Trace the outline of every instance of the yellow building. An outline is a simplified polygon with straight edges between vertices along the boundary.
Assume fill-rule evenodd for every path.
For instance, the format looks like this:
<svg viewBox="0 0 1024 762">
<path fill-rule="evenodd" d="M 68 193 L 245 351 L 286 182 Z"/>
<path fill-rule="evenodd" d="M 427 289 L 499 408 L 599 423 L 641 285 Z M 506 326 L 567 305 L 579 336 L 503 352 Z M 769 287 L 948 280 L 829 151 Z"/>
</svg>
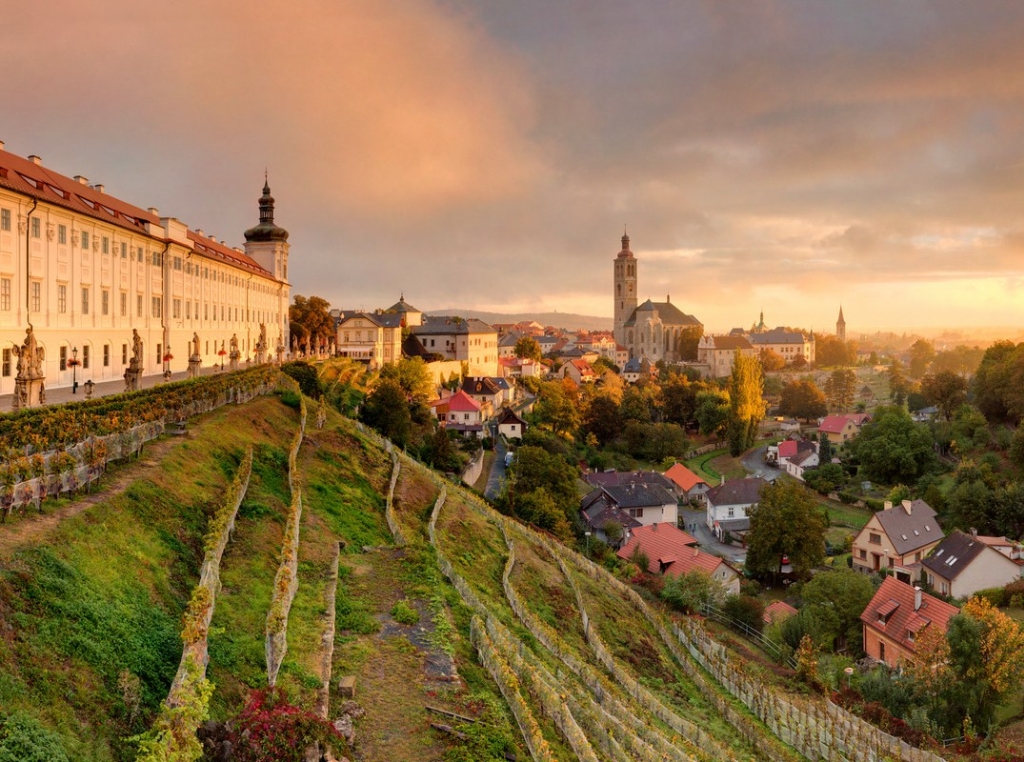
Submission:
<svg viewBox="0 0 1024 762">
<path fill-rule="evenodd" d="M 22 342 L 30 324 L 43 355 L 42 368 L 47 388 L 71 385 L 72 379 L 102 381 L 121 378 L 129 364 L 134 329 L 142 339 L 144 376 L 186 370 L 192 339 L 197 338 L 203 366 L 219 363 L 235 339 L 242 363 L 255 357 L 263 325 L 266 337 L 267 357 L 280 357 L 288 348 L 288 232 L 274 224 L 274 200 L 266 183 L 259 204 L 260 222 L 245 233 L 245 249 L 235 248 L 152 208 L 143 209 L 109 195 L 103 185 L 91 185 L 82 175 L 70 178 L 46 168 L 38 156 L 23 158 L 5 151 L 0 142 L 0 395 L 15 391 L 14 347 Z"/>
</svg>

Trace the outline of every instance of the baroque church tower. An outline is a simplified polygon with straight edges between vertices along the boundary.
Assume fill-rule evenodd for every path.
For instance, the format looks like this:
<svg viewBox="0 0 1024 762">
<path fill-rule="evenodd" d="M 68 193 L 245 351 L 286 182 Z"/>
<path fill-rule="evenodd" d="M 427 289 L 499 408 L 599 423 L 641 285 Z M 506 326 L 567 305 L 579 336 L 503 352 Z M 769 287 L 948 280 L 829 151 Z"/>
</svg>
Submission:
<svg viewBox="0 0 1024 762">
<path fill-rule="evenodd" d="M 259 222 L 256 226 L 245 231 L 244 251 L 246 255 L 272 274 L 274 278 L 283 283 L 287 283 L 288 278 L 289 232 L 274 223 L 274 206 L 275 202 L 270 190 L 267 177 L 259 203 Z M 288 310 L 289 306 L 288 289 L 278 289 L 277 315 L 281 318 L 280 330 L 284 348 L 290 345 Z"/>
<path fill-rule="evenodd" d="M 614 339 L 620 345 L 627 346 L 624 325 L 637 308 L 637 285 L 636 260 L 630 249 L 630 238 L 624 233 L 621 240 L 622 248 L 614 260 Z"/>
<path fill-rule="evenodd" d="M 846 323 L 843 316 L 842 306 L 840 306 L 839 314 L 836 325 L 836 335 L 839 340 L 846 341 Z"/>
</svg>

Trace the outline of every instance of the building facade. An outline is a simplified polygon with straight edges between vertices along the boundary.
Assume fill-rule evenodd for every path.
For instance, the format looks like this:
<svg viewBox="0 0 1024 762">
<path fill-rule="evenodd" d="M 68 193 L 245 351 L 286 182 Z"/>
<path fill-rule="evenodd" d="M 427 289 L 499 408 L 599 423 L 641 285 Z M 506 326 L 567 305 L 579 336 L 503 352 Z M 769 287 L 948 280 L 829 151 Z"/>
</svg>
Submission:
<svg viewBox="0 0 1024 762">
<path fill-rule="evenodd" d="M 244 362 L 260 354 L 268 359 L 284 356 L 289 346 L 288 319 L 290 288 L 287 279 L 289 248 L 287 231 L 274 224 L 274 200 L 266 183 L 259 201 L 260 222 L 245 233 L 245 249 L 234 248 L 171 217 L 162 217 L 156 208 L 143 209 L 109 195 L 103 185 L 89 183 L 84 176 L 69 178 L 44 167 L 38 156 L 23 158 L 0 147 L 0 395 L 15 391 L 14 347 L 21 344 L 30 325 L 42 354 L 41 368 L 47 388 L 69 386 L 74 380 L 100 382 L 122 378 L 132 354 L 133 330 L 138 332 L 143 346 L 142 376 L 185 370 L 196 343 L 204 366 L 220 363 L 234 345 Z"/>
</svg>

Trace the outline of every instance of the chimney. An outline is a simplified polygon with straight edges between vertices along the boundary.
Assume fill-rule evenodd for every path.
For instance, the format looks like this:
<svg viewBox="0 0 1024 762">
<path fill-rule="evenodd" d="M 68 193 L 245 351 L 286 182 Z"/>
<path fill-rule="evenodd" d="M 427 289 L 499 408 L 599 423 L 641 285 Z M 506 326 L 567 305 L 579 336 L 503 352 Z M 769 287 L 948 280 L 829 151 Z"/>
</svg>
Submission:
<svg viewBox="0 0 1024 762">
<path fill-rule="evenodd" d="M 4 150 L 5 149 L 5 145 L 4 141 L 0 140 L 0 150 Z"/>
<path fill-rule="evenodd" d="M 917 611 L 921 608 L 922 602 L 922 589 L 918 586 L 914 586 L 914 610 Z"/>
<path fill-rule="evenodd" d="M 41 166 L 42 162 L 41 158 L 37 155 L 31 155 L 27 158 L 35 165 Z"/>
<path fill-rule="evenodd" d="M 656 522 L 655 521 L 652 525 L 652 532 L 656 532 L 658 523 Z"/>
<path fill-rule="evenodd" d="M 893 505 L 891 501 L 886 500 L 885 502 L 884 500 L 884 510 L 888 510 L 892 509 Z"/>
<path fill-rule="evenodd" d="M 976 527 L 971 527 L 969 530 L 971 537 L 976 539 L 978 535 L 978 531 Z"/>
<path fill-rule="evenodd" d="M 105 191 L 105 186 L 102 184 L 96 184 L 89 186 L 93 189 L 99 192 L 100 193 L 104 193 Z"/>
<path fill-rule="evenodd" d="M 205 232 L 201 229 L 196 229 L 195 231 L 196 235 L 200 236 L 201 237 L 205 237 Z"/>
<path fill-rule="evenodd" d="M 148 212 L 154 216 L 159 217 L 159 212 L 157 208 L 155 207 L 148 207 Z"/>
<path fill-rule="evenodd" d="M 83 185 L 88 185 L 88 178 L 81 175 L 74 176 L 74 180 Z"/>
<path fill-rule="evenodd" d="M 908 515 L 912 515 L 912 501 L 907 499 L 902 501 L 902 506 L 905 511 Z"/>
</svg>

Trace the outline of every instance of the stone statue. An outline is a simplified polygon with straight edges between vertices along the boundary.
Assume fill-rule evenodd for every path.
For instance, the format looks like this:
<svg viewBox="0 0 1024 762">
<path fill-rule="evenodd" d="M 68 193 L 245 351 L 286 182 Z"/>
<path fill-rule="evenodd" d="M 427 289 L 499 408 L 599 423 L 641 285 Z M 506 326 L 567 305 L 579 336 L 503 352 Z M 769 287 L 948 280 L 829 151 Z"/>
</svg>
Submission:
<svg viewBox="0 0 1024 762">
<path fill-rule="evenodd" d="M 192 340 L 192 356 L 197 358 L 200 354 L 200 340 L 197 332 L 194 332 Z"/>
<path fill-rule="evenodd" d="M 259 338 L 256 345 L 256 350 L 261 352 L 267 350 L 267 332 L 265 323 L 260 323 L 260 331 Z"/>
<path fill-rule="evenodd" d="M 237 334 L 233 334 L 230 340 L 230 345 L 231 353 L 234 354 L 238 353 L 238 349 L 239 345 L 238 343 Z"/>
<path fill-rule="evenodd" d="M 143 362 L 143 343 L 137 329 L 133 329 L 133 339 L 132 337 L 133 354 L 130 365 L 137 369 L 141 369 Z"/>
<path fill-rule="evenodd" d="M 43 349 L 37 345 L 32 325 L 28 325 L 24 342 L 20 349 L 16 344 L 13 348 L 13 352 L 18 357 L 16 379 L 35 379 L 43 377 L 42 365 L 44 357 Z"/>
</svg>

